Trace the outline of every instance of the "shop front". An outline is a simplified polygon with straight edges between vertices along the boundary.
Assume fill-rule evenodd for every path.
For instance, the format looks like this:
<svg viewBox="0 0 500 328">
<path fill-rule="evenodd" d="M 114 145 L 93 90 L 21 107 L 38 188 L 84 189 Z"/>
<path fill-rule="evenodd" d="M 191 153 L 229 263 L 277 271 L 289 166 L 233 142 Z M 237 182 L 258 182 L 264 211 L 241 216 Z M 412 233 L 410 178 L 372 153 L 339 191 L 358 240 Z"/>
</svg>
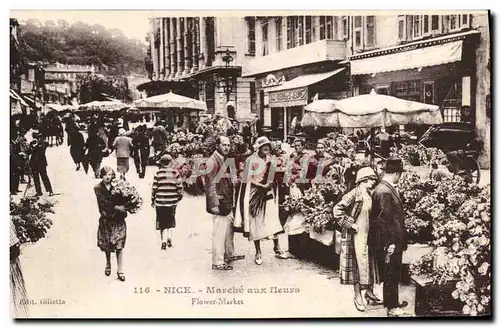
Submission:
<svg viewBox="0 0 500 328">
<path fill-rule="evenodd" d="M 479 32 L 471 30 L 467 32 L 427 40 L 381 50 L 373 51 L 350 57 L 351 70 L 355 94 L 366 94 L 374 90 L 380 94 L 385 94 L 405 99 L 436 105 L 440 107 L 445 122 L 474 122 L 475 102 L 475 89 L 476 67 L 475 54 Z"/>
<path fill-rule="evenodd" d="M 288 81 L 284 81 L 285 74 L 282 74 L 280 79 L 276 79 L 274 75 L 268 75 L 266 80 L 262 81 L 261 84 L 264 88 L 260 89 L 261 95 L 261 111 L 260 116 L 264 118 L 264 126 L 270 130 L 269 134 L 272 139 L 281 140 L 287 140 L 293 130 L 292 122 L 301 122 L 304 112 L 304 106 L 316 99 L 339 99 L 347 97 L 348 93 L 348 81 L 347 70 L 343 67 L 337 67 L 325 72 L 299 75 Z M 274 86 L 269 86 L 274 82 Z"/>
</svg>

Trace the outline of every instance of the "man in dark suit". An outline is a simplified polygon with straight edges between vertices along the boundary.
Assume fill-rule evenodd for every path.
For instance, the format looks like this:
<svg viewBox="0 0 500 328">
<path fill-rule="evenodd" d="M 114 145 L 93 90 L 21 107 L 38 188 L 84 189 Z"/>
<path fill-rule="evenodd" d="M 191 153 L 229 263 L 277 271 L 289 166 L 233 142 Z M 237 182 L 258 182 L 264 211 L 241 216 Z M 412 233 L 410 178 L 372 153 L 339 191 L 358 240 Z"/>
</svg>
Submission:
<svg viewBox="0 0 500 328">
<path fill-rule="evenodd" d="M 401 159 L 388 159 L 385 165 L 385 173 L 382 179 L 375 189 L 372 195 L 372 209 L 369 226 L 368 244 L 373 248 L 376 256 L 377 262 L 383 283 L 383 291 L 384 305 L 387 309 L 389 316 L 407 316 L 403 309 L 408 303 L 399 301 L 398 289 L 402 266 L 402 258 L 403 252 L 407 247 L 407 233 L 405 225 L 405 212 L 399 194 L 395 188 L 401 177 L 404 171 L 403 167 L 403 163 Z"/>
<path fill-rule="evenodd" d="M 140 179 L 142 179 L 145 177 L 146 167 L 148 162 L 150 150 L 150 146 L 149 139 L 145 133 L 146 131 L 146 125 L 141 125 L 136 128 L 136 134 L 133 139 L 133 154 L 135 166 Z"/>
<path fill-rule="evenodd" d="M 49 196 L 53 196 L 53 192 L 50 180 L 47 174 L 47 166 L 46 151 L 48 143 L 44 141 L 42 135 L 38 132 L 33 134 L 34 140 L 31 142 L 29 151 L 30 153 L 30 157 L 29 164 L 31 169 L 36 191 L 37 195 L 40 196 L 42 195 L 41 185 L 40 182 L 40 178 L 42 179 L 44 186 L 49 195 Z"/>
</svg>

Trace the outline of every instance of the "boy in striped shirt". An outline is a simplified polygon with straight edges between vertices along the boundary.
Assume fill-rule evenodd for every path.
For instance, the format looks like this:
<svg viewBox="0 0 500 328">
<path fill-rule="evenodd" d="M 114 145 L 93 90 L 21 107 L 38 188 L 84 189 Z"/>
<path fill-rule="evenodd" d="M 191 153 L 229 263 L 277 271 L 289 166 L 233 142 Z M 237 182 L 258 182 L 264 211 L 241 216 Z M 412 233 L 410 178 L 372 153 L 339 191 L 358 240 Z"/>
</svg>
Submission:
<svg viewBox="0 0 500 328">
<path fill-rule="evenodd" d="M 183 196 L 183 184 L 179 173 L 172 165 L 173 158 L 168 154 L 161 157 L 160 162 L 160 169 L 155 173 L 152 189 L 152 207 L 156 207 L 156 230 L 160 230 L 161 243 L 161 249 L 165 250 L 167 246 L 172 248 L 172 229 L 176 226 L 175 215 L 177 205 Z M 167 243 L 164 242 L 164 231 L 167 230 Z"/>
</svg>

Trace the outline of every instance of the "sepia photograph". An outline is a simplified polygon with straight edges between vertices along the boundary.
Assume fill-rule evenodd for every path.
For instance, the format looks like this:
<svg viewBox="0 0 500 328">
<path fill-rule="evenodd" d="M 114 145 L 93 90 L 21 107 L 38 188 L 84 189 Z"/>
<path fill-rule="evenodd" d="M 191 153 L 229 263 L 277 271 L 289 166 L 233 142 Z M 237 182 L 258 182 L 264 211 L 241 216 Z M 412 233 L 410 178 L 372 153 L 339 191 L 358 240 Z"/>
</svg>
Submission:
<svg viewBox="0 0 500 328">
<path fill-rule="evenodd" d="M 10 10 L 10 316 L 14 319 L 129 319 L 174 319 L 401 318 L 492 318 L 491 173 L 491 12 L 487 10 L 298 11 Z"/>
</svg>

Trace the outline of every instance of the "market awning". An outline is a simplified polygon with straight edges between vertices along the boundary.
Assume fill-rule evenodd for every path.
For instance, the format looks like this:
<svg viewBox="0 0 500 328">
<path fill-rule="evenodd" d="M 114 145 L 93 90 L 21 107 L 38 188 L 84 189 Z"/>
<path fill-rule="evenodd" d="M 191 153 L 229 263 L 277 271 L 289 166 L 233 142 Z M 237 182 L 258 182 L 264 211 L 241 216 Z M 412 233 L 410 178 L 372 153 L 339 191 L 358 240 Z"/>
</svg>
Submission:
<svg viewBox="0 0 500 328">
<path fill-rule="evenodd" d="M 463 40 L 447 43 L 403 52 L 356 60 L 351 60 L 351 75 L 357 75 L 370 74 L 418 68 L 445 64 L 460 61 L 462 57 Z"/>
<path fill-rule="evenodd" d="M 10 89 L 10 96 L 15 99 L 19 101 L 23 106 L 29 106 L 25 101 L 17 92 L 12 89 Z"/>
<path fill-rule="evenodd" d="M 279 86 L 266 90 L 269 94 L 269 103 L 270 107 L 282 107 L 306 105 L 308 101 L 308 91 L 307 87 L 327 79 L 346 69 L 344 68 L 339 68 L 339 69 L 329 72 L 314 74 L 303 75 L 286 82 Z"/>
</svg>

